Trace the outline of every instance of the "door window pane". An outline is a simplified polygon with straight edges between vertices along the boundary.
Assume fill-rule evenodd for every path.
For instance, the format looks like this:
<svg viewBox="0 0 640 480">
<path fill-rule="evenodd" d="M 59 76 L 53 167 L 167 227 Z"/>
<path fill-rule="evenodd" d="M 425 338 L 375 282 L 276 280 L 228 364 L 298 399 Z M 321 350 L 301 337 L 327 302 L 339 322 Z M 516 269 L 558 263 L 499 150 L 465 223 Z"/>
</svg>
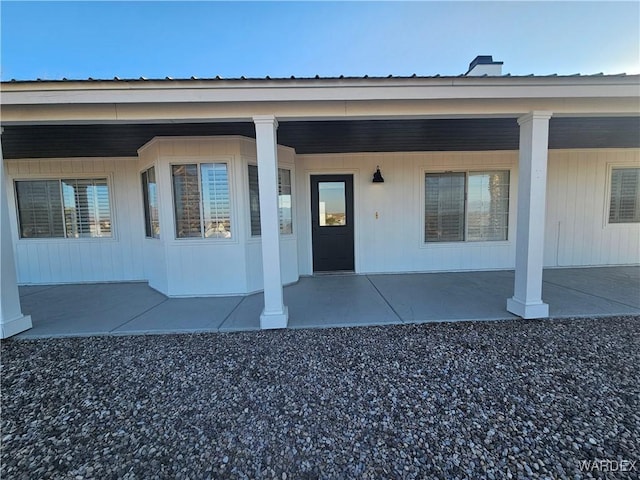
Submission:
<svg viewBox="0 0 640 480">
<path fill-rule="evenodd" d="M 343 226 L 347 224 L 346 211 L 345 182 L 318 182 L 319 198 L 319 226 Z"/>
</svg>

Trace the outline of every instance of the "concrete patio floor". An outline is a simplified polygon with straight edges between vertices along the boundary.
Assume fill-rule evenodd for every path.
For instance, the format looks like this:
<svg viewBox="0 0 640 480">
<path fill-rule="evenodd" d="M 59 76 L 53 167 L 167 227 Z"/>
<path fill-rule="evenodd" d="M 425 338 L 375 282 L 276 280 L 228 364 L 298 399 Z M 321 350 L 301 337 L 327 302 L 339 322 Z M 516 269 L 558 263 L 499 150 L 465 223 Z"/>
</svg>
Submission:
<svg viewBox="0 0 640 480">
<path fill-rule="evenodd" d="M 495 320 L 517 318 L 505 310 L 507 298 L 513 295 L 514 271 L 509 271 L 482 272 L 368 275 L 331 275 L 300 278 L 299 282 L 284 289 L 285 304 L 289 307 L 289 328 L 312 328 L 471 320 Z M 229 297 L 168 298 L 143 283 L 107 283 L 19 287 L 23 313 L 32 316 L 33 328 L 16 336 L 20 338 L 178 333 L 183 332 L 227 332 L 259 329 L 259 317 L 263 304 L 262 294 Z M 569 269 L 548 269 L 544 271 L 543 300 L 549 304 L 551 318 L 640 314 L 640 266 Z"/>
</svg>

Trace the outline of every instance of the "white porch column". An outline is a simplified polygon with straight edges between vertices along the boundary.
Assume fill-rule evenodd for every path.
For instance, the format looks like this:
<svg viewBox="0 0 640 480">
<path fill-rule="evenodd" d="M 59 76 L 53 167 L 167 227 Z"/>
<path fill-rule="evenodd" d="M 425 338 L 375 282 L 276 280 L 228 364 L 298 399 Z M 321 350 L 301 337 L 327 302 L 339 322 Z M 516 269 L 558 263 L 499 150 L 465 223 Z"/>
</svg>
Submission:
<svg viewBox="0 0 640 480">
<path fill-rule="evenodd" d="M 278 124 L 276 118 L 271 115 L 260 115 L 253 118 L 256 130 L 256 134 L 260 212 L 264 292 L 264 309 L 260 317 L 260 325 L 262 329 L 286 328 L 288 320 L 288 309 L 283 302 L 283 292 L 280 253 L 280 236 L 278 198 L 278 178 L 277 137 L 276 132 Z"/>
<path fill-rule="evenodd" d="M 7 193 L 4 170 L 4 162 L 2 154 L 1 135 L 0 136 L 0 262 L 0 338 L 4 339 L 28 329 L 32 328 L 31 316 L 22 314 L 17 283 L 16 267 L 10 226 Z"/>
<path fill-rule="evenodd" d="M 542 283 L 546 197 L 549 120 L 552 112 L 534 111 L 518 119 L 520 127 L 519 162 L 518 202 L 514 296 L 507 300 L 507 310 L 525 319 L 538 318 L 545 318 L 549 316 L 549 305 L 542 302 Z"/>
</svg>

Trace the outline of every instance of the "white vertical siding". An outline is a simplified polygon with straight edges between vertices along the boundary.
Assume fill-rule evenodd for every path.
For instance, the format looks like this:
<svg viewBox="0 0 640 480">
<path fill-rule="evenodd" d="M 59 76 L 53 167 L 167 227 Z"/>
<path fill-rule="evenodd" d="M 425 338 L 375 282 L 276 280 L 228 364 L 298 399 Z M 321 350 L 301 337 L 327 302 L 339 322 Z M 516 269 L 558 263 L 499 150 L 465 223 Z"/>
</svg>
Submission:
<svg viewBox="0 0 640 480">
<path fill-rule="evenodd" d="M 139 199 L 139 187 L 137 183 L 137 158 L 92 158 L 88 159 L 32 159 L 7 161 L 7 190 L 10 194 L 10 213 L 18 270 L 18 282 L 22 284 L 35 284 L 143 280 L 142 239 L 144 235 L 141 203 Z M 109 182 L 113 230 L 113 238 L 51 239 L 19 239 L 15 192 L 13 185 L 14 180 L 31 180 L 68 177 L 66 176 L 91 177 L 107 177 Z"/>
<path fill-rule="evenodd" d="M 610 177 L 612 167 L 640 167 L 640 151 L 636 149 L 585 149 L 550 151 L 549 158 L 546 231 L 545 240 L 545 266 L 578 266 L 632 264 L 640 264 L 640 224 L 608 224 Z"/>
<path fill-rule="evenodd" d="M 303 275 L 312 273 L 309 187 L 310 175 L 328 173 L 352 173 L 354 177 L 355 243 L 356 269 L 357 273 L 378 273 L 459 270 L 472 270 L 512 268 L 514 260 L 515 229 L 515 205 L 517 178 L 517 152 L 413 152 L 409 153 L 372 153 L 317 155 L 299 155 L 297 159 L 297 212 L 299 239 L 298 244 L 300 271 Z M 504 242 L 478 242 L 424 243 L 424 174 L 430 172 L 487 170 L 488 169 L 511 170 L 509 240 Z M 385 180 L 383 184 L 372 184 L 372 176 L 378 164 Z"/>
<path fill-rule="evenodd" d="M 432 152 L 302 155 L 297 156 L 297 205 L 299 265 L 301 274 L 312 274 L 309 175 L 327 173 L 354 173 L 356 271 L 361 273 L 501 269 L 514 269 L 518 151 L 502 152 Z M 632 264 L 640 264 L 640 224 L 608 224 L 608 216 L 610 171 L 612 166 L 640 166 L 640 151 L 635 149 L 550 150 L 549 157 L 545 243 L 545 267 Z M 510 169 L 510 212 L 508 242 L 478 242 L 424 243 L 424 172 L 491 170 Z M 386 183 L 373 185 L 371 179 L 377 165 L 381 168 Z"/>
<path fill-rule="evenodd" d="M 144 280 L 163 293 L 174 296 L 242 294 L 262 289 L 261 242 L 250 236 L 247 177 L 247 164 L 255 161 L 255 141 L 238 137 L 158 138 L 139 150 L 139 158 L 31 159 L 6 161 L 7 187 L 10 194 L 10 217 L 18 267 L 18 281 L 22 284 Z M 281 237 L 284 283 L 296 282 L 299 274 L 312 274 L 310 202 L 310 174 L 351 173 L 354 177 L 356 271 L 361 273 L 505 269 L 514 268 L 518 152 L 432 152 L 296 155 L 290 148 L 279 148 L 279 163 L 292 170 L 294 221 L 294 234 Z M 608 224 L 610 168 L 640 165 L 640 149 L 550 150 L 549 157 L 545 243 L 545 267 L 632 264 L 640 264 L 640 224 Z M 511 174 L 509 233 L 507 242 L 461 242 L 424 244 L 424 172 L 489 170 L 506 168 Z M 61 178 L 68 176 L 109 178 L 115 237 L 104 239 L 19 239 L 14 184 L 15 179 Z M 232 203 L 233 238 L 229 241 L 176 239 L 170 163 L 202 162 L 228 161 Z M 156 168 L 159 197 L 161 239 L 145 239 L 140 172 L 153 164 Z M 378 164 L 386 181 L 375 185 L 370 180 Z"/>
</svg>

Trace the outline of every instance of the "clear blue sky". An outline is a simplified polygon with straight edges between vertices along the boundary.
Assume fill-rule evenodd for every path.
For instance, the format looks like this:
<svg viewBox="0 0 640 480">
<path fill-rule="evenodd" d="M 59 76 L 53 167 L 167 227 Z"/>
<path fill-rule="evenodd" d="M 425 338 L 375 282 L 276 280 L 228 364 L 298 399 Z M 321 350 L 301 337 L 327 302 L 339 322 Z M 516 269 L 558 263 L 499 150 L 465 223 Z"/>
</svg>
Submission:
<svg viewBox="0 0 640 480">
<path fill-rule="evenodd" d="M 477 55 L 493 55 L 495 60 L 504 61 L 503 72 L 513 74 L 640 73 L 640 2 L 401 2 L 78 2 L 39 2 L 2 0 L 0 4 L 1 28 L 1 79 L 120 78 L 209 77 L 254 77 L 366 75 L 456 75 L 466 72 L 469 62 Z"/>
</svg>

